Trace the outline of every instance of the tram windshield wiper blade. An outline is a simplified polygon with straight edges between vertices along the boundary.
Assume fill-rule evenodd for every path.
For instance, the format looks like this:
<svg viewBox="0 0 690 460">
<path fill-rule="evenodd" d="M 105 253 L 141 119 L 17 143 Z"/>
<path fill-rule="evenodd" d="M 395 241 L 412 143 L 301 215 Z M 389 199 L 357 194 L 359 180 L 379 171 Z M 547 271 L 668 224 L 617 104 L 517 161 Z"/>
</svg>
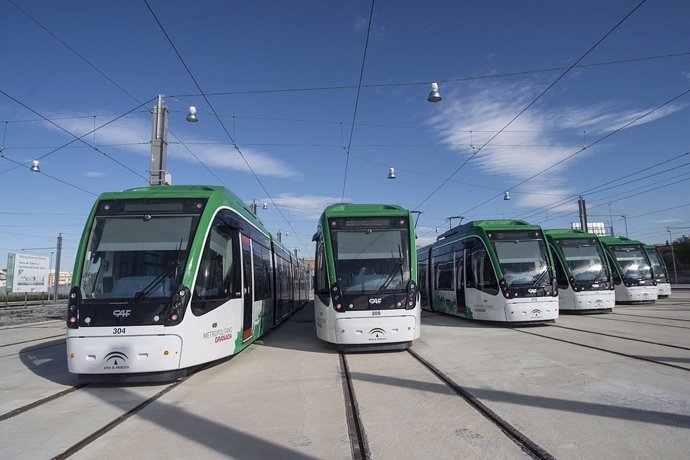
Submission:
<svg viewBox="0 0 690 460">
<path fill-rule="evenodd" d="M 386 279 L 381 286 L 377 289 L 377 294 L 384 292 L 388 286 L 394 278 L 397 270 L 400 269 L 401 271 L 401 282 L 403 277 L 402 274 L 403 258 L 398 259 L 393 268 Z"/>
<path fill-rule="evenodd" d="M 181 264 L 177 261 L 173 261 L 165 270 L 158 275 L 146 286 L 140 291 L 136 293 L 132 299 L 129 303 L 128 307 L 132 307 L 148 296 L 160 282 L 161 282 L 176 269 Z"/>
<path fill-rule="evenodd" d="M 534 281 L 533 284 L 533 286 L 538 286 L 539 284 L 545 277 L 548 273 L 549 272 L 548 268 L 541 273 L 539 275 Z"/>
</svg>

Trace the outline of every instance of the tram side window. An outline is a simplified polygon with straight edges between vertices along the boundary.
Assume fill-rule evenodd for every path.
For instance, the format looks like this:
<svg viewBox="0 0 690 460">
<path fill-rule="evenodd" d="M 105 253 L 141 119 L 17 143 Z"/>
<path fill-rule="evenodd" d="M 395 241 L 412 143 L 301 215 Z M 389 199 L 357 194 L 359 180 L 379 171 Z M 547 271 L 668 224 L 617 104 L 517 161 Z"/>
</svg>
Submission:
<svg viewBox="0 0 690 460">
<path fill-rule="evenodd" d="M 611 257 L 607 254 L 608 261 L 611 268 L 613 281 L 615 285 L 617 285 L 621 284 L 621 278 L 616 264 Z"/>
<path fill-rule="evenodd" d="M 464 258 L 464 252 L 461 250 L 455 253 L 455 258 L 456 280 L 456 290 L 461 291 L 463 287 L 464 278 L 463 269 L 465 265 Z"/>
<path fill-rule="evenodd" d="M 556 262 L 555 265 L 558 288 L 562 289 L 568 289 L 568 282 L 564 266 L 560 256 L 556 252 L 556 250 L 552 248 L 552 254 L 554 254 Z"/>
<path fill-rule="evenodd" d="M 241 296 L 241 288 L 239 248 L 239 241 L 237 232 L 231 228 L 221 220 L 217 218 L 213 223 L 200 261 L 192 304 L 192 312 L 197 316 L 202 315 L 216 308 L 229 299 Z"/>
<path fill-rule="evenodd" d="M 439 290 L 453 290 L 454 275 L 453 270 L 453 265 L 452 254 L 439 257 L 439 261 L 435 263 L 435 278 L 436 284 L 435 288 Z"/>
<path fill-rule="evenodd" d="M 264 247 L 255 241 L 252 246 L 253 250 L 254 272 L 254 300 L 263 300 L 271 297 L 271 269 L 270 250 Z"/>
<path fill-rule="evenodd" d="M 322 241 L 318 242 L 317 253 L 316 267 L 315 271 L 316 291 L 322 293 L 327 293 L 329 290 L 327 282 L 327 269 L 326 264 L 324 246 Z"/>
<path fill-rule="evenodd" d="M 471 250 L 467 260 L 466 268 L 467 270 L 467 288 L 472 287 L 492 295 L 498 294 L 498 284 L 488 252 L 482 243 L 477 243 Z"/>
<path fill-rule="evenodd" d="M 427 299 L 427 259 L 422 261 L 418 261 L 418 289 L 421 295 L 422 299 Z"/>
</svg>

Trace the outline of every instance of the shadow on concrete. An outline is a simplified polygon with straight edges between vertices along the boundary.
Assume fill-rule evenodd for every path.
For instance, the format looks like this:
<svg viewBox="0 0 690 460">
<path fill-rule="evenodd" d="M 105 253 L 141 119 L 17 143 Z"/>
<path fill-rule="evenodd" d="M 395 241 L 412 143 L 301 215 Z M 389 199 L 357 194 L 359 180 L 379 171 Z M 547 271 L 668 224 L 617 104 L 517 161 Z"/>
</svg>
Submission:
<svg viewBox="0 0 690 460">
<path fill-rule="evenodd" d="M 617 406 L 522 394 L 498 390 L 462 387 L 475 397 L 486 403 L 491 401 L 514 404 L 595 416 L 633 421 L 657 425 L 661 425 L 685 428 L 690 428 L 690 416 L 682 414 Z M 358 380 L 381 384 L 410 388 L 421 391 L 447 394 L 453 392 L 445 384 L 424 382 L 395 377 L 377 375 L 365 373 L 353 372 L 351 376 L 353 380 Z"/>
<path fill-rule="evenodd" d="M 174 445 L 176 438 L 182 437 L 230 458 L 255 459 L 312 459 L 316 458 L 298 450 L 283 446 L 198 415 L 189 412 L 175 405 L 155 400 L 134 415 L 137 419 L 145 420 L 161 427 L 161 432 L 155 438 L 169 445 Z M 109 400 L 104 402 L 114 406 L 125 412 L 131 411 L 132 402 L 142 398 L 124 388 L 112 389 L 121 395 L 109 394 Z M 297 448 L 311 446 L 311 441 L 304 438 L 287 441 L 291 443 Z M 227 420 L 242 424 L 241 417 L 234 416 L 231 410 L 227 411 Z M 98 439 L 93 444 L 93 448 L 98 452 Z M 90 447 L 86 445 L 84 449 L 87 453 Z M 95 431 L 101 427 L 94 427 Z"/>
<path fill-rule="evenodd" d="M 664 362 L 688 363 L 690 363 L 690 357 L 675 357 L 657 356 L 635 355 L 637 357 L 650 360 Z M 688 367 L 687 370 L 690 371 L 690 367 Z M 683 367 L 685 366 L 680 366 Z"/>
<path fill-rule="evenodd" d="M 77 385 L 77 377 L 68 372 L 66 359 L 66 346 L 65 339 L 62 338 L 27 347 L 20 350 L 19 355 L 21 361 L 31 372 L 40 377 L 58 384 L 70 386 Z"/>
</svg>

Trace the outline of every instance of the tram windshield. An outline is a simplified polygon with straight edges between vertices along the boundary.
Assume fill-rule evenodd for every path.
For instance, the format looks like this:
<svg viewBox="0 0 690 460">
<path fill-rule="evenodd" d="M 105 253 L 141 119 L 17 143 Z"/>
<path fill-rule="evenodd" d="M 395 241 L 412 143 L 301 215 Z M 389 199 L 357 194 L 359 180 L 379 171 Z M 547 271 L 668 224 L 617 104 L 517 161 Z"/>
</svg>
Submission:
<svg viewBox="0 0 690 460">
<path fill-rule="evenodd" d="M 652 280 L 652 275 L 651 268 L 643 248 L 639 245 L 615 245 L 611 247 L 614 256 L 620 266 L 624 276 L 631 279 L 646 280 Z"/>
<path fill-rule="evenodd" d="M 339 283 L 344 293 L 400 292 L 406 290 L 410 277 L 409 228 L 407 219 L 399 217 L 387 218 L 350 218 L 332 219 L 331 224 L 331 234 L 336 274 Z"/>
<path fill-rule="evenodd" d="M 647 251 L 656 280 L 664 283 L 668 282 L 668 278 L 667 273 L 664 262 L 656 248 Z"/>
<path fill-rule="evenodd" d="M 142 214 L 137 215 L 116 215 L 96 216 L 91 231 L 84 261 L 80 287 L 83 299 L 132 299 L 136 297 L 170 297 L 173 291 L 180 283 L 189 252 L 190 242 L 198 221 L 198 215 Z"/>
<path fill-rule="evenodd" d="M 540 236 L 539 232 L 515 231 L 505 231 L 501 232 L 492 232 L 488 234 L 494 246 L 505 281 L 510 286 L 529 286 L 542 287 L 551 284 L 551 277 L 544 240 Z"/>
<path fill-rule="evenodd" d="M 556 242 L 563 252 L 572 275 L 576 281 L 583 282 L 609 282 L 609 277 L 603 251 L 599 243 L 596 239 L 582 238 L 571 238 L 569 239 L 560 239 Z"/>
</svg>

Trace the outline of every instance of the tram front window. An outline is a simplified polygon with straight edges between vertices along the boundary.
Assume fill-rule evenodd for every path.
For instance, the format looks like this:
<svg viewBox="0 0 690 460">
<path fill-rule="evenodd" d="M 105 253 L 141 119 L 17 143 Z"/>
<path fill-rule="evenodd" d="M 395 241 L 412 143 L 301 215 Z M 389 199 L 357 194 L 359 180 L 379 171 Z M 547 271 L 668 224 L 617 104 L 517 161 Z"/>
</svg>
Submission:
<svg viewBox="0 0 690 460">
<path fill-rule="evenodd" d="M 638 246 L 613 246 L 613 253 L 621 268 L 624 276 L 631 279 L 644 280 L 652 280 L 651 268 L 648 262 L 642 247 Z"/>
<path fill-rule="evenodd" d="M 653 272 L 654 272 L 657 281 L 664 282 L 668 282 L 666 270 L 664 266 L 660 255 L 656 249 L 648 251 L 648 255 L 651 262 Z"/>
<path fill-rule="evenodd" d="M 511 239 L 502 235 L 501 239 L 493 242 L 506 283 L 510 286 L 535 286 L 540 287 L 549 285 L 551 281 L 544 242 L 541 240 L 517 238 Z"/>
<path fill-rule="evenodd" d="M 596 240 L 577 238 L 558 240 L 558 244 L 562 250 L 572 274 L 576 281 L 583 282 L 608 282 L 608 275 L 604 259 L 604 255 L 600 246 Z"/>
<path fill-rule="evenodd" d="M 100 216 L 96 217 L 90 236 L 83 267 L 80 287 L 84 299 L 130 299 L 142 291 L 147 297 L 171 297 L 174 288 L 179 284 L 185 266 L 188 253 L 190 236 L 196 220 L 195 216 L 140 216 Z"/>
<path fill-rule="evenodd" d="M 348 219 L 349 227 L 341 229 L 331 229 L 336 275 L 343 292 L 349 293 L 400 292 L 406 290 L 410 277 L 409 232 L 407 226 L 407 220 L 399 220 L 398 228 L 366 228 L 353 224 L 358 219 Z M 395 221 L 397 219 L 385 219 Z"/>
</svg>

